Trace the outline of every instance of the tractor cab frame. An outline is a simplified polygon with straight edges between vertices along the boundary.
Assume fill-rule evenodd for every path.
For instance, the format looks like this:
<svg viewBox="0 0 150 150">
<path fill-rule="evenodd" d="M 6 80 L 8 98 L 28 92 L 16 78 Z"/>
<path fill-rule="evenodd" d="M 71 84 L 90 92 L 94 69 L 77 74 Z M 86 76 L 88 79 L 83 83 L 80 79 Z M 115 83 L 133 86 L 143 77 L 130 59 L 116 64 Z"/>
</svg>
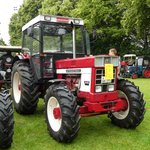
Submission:
<svg viewBox="0 0 150 150">
<path fill-rule="evenodd" d="M 43 79 L 48 79 L 56 77 L 55 74 L 55 63 L 53 63 L 57 60 L 69 58 L 83 57 L 88 54 L 90 54 L 90 47 L 88 35 L 83 25 L 83 20 L 75 18 L 76 19 L 66 17 L 52 16 L 39 16 L 34 19 L 28 23 L 22 28 L 23 34 L 23 39 L 22 52 L 23 54 L 27 54 L 31 57 L 30 62 L 33 66 L 32 68 L 34 68 L 34 72 L 36 72 L 36 78 L 39 83 L 39 80 L 43 81 Z"/>
</svg>

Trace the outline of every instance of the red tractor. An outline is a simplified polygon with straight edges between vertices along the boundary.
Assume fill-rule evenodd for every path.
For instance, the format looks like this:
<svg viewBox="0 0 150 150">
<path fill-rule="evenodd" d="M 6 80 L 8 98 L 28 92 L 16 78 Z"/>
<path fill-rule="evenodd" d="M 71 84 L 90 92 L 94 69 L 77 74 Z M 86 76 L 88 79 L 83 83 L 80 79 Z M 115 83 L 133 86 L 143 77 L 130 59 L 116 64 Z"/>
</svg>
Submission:
<svg viewBox="0 0 150 150">
<path fill-rule="evenodd" d="M 15 56 L 16 52 L 19 52 L 21 49 L 21 47 L 0 46 L 0 149 L 3 148 L 7 148 L 11 146 L 13 135 L 14 129 L 14 125 L 13 108 L 12 101 L 10 98 L 9 90 L 10 86 L 11 72 L 12 66 Z"/>
<path fill-rule="evenodd" d="M 59 16 L 40 15 L 29 22 L 22 28 L 23 36 L 22 53 L 15 58 L 16 61 L 13 66 L 12 75 L 12 95 L 16 111 L 21 114 L 30 114 L 35 112 L 39 98 L 44 98 L 45 104 L 45 114 L 48 131 L 53 138 L 58 141 L 67 143 L 72 141 L 76 136 L 80 127 L 80 116 L 90 116 L 104 114 L 108 114 L 113 124 L 123 128 L 135 128 L 143 121 L 145 110 L 145 102 L 143 99 L 143 95 L 140 91 L 139 88 L 129 81 L 117 78 L 119 60 L 117 56 L 100 55 L 96 56 L 90 56 L 90 47 L 88 35 L 83 25 L 83 20 L 79 19 Z"/>
</svg>

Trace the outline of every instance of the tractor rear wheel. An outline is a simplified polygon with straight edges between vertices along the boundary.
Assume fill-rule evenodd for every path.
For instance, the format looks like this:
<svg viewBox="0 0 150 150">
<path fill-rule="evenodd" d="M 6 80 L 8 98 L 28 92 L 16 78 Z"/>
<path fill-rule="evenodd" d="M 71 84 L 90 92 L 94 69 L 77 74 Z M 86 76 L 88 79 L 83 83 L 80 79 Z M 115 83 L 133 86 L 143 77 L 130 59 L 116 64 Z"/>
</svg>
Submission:
<svg viewBox="0 0 150 150">
<path fill-rule="evenodd" d="M 28 63 L 21 61 L 19 61 L 14 64 L 12 74 L 12 96 L 14 103 L 15 108 L 18 113 L 23 114 L 31 114 L 35 112 L 37 106 L 39 93 L 38 90 L 38 86 L 35 84 L 34 75 Z"/>
<path fill-rule="evenodd" d="M 80 125 L 79 124 L 80 119 L 78 106 L 74 96 L 64 84 L 56 84 L 52 85 L 47 89 L 45 97 L 45 110 L 46 119 L 48 130 L 50 134 L 53 138 L 59 142 L 69 143 L 70 142 L 75 138 L 79 130 Z"/>
<path fill-rule="evenodd" d="M 128 104 L 128 108 L 126 110 L 112 113 L 108 116 L 111 118 L 112 123 L 119 126 L 119 127 L 126 128 L 136 128 L 142 121 L 144 117 L 145 109 L 145 101 L 143 100 L 143 96 L 137 87 L 129 81 L 125 80 L 119 80 L 118 82 L 118 86 L 117 88 L 119 97 L 125 100 L 126 100 L 127 104 Z"/>
<path fill-rule="evenodd" d="M 144 69 L 143 72 L 143 77 L 148 78 L 150 78 L 150 69 Z"/>
<path fill-rule="evenodd" d="M 7 148 L 11 146 L 13 134 L 14 128 L 14 122 L 13 111 L 12 100 L 11 102 L 9 94 L 5 91 L 1 92 L 0 93 L 0 148 Z"/>
</svg>

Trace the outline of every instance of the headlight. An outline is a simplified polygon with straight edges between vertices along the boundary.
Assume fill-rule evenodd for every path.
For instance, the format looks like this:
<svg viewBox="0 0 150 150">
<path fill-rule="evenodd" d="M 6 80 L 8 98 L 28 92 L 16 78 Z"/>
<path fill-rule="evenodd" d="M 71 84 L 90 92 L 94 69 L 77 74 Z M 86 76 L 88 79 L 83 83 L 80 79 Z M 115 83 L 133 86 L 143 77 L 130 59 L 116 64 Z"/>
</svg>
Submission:
<svg viewBox="0 0 150 150">
<path fill-rule="evenodd" d="M 74 19 L 74 23 L 76 24 L 80 24 L 80 20 L 78 19 Z"/>
<path fill-rule="evenodd" d="M 98 92 L 102 92 L 102 86 L 96 86 L 96 90 L 94 91 Z"/>
<path fill-rule="evenodd" d="M 11 62 L 11 58 L 9 57 L 7 57 L 6 60 L 6 62 L 9 62 L 7 63 Z"/>
<path fill-rule="evenodd" d="M 114 85 L 108 85 L 108 91 L 114 91 Z"/>
<path fill-rule="evenodd" d="M 11 69 L 7 69 L 6 72 L 9 73 L 11 72 Z"/>
</svg>

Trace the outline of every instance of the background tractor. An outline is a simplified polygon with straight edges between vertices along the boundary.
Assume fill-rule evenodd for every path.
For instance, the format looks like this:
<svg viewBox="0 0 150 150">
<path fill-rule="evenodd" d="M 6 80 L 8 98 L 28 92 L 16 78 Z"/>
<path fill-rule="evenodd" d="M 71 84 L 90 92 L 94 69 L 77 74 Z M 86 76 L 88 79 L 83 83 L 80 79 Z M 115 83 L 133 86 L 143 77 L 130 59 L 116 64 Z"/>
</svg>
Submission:
<svg viewBox="0 0 150 150">
<path fill-rule="evenodd" d="M 134 54 L 127 54 L 123 56 L 123 60 L 121 61 L 120 76 L 123 77 L 130 77 L 130 71 L 129 73 L 130 67 L 131 67 L 135 65 L 136 55 Z"/>
<path fill-rule="evenodd" d="M 150 57 L 148 56 L 138 56 L 135 61 L 135 65 L 134 65 L 129 68 L 129 73 L 132 78 L 135 79 L 139 77 L 150 78 Z"/>
<path fill-rule="evenodd" d="M 122 128 L 136 128 L 142 121 L 144 117 L 145 107 L 145 102 L 143 99 L 143 95 L 140 91 L 139 88 L 129 81 L 117 78 L 118 70 L 119 58 L 116 56 L 101 55 L 93 56 L 90 55 L 90 45 L 88 35 L 84 27 L 83 20 L 77 18 L 73 18 L 58 16 L 39 15 L 22 27 L 23 36 L 22 51 L 15 59 L 16 61 L 13 66 L 11 81 L 12 79 L 12 97 L 14 101 L 14 105 L 17 112 L 21 114 L 31 114 L 35 112 L 39 98 L 44 97 L 45 105 L 45 114 L 48 131 L 53 138 L 58 141 L 67 143 L 72 141 L 76 136 L 80 127 L 80 117 L 98 115 L 103 114 L 107 114 L 111 120 L 111 122 Z"/>
<path fill-rule="evenodd" d="M 14 126 L 13 109 L 12 102 L 10 99 L 9 89 L 8 89 L 10 86 L 11 72 L 13 61 L 14 61 L 15 53 L 20 51 L 21 49 L 20 47 L 16 47 L 0 46 L 0 148 L 7 148 L 11 146 L 13 135 Z"/>
</svg>

